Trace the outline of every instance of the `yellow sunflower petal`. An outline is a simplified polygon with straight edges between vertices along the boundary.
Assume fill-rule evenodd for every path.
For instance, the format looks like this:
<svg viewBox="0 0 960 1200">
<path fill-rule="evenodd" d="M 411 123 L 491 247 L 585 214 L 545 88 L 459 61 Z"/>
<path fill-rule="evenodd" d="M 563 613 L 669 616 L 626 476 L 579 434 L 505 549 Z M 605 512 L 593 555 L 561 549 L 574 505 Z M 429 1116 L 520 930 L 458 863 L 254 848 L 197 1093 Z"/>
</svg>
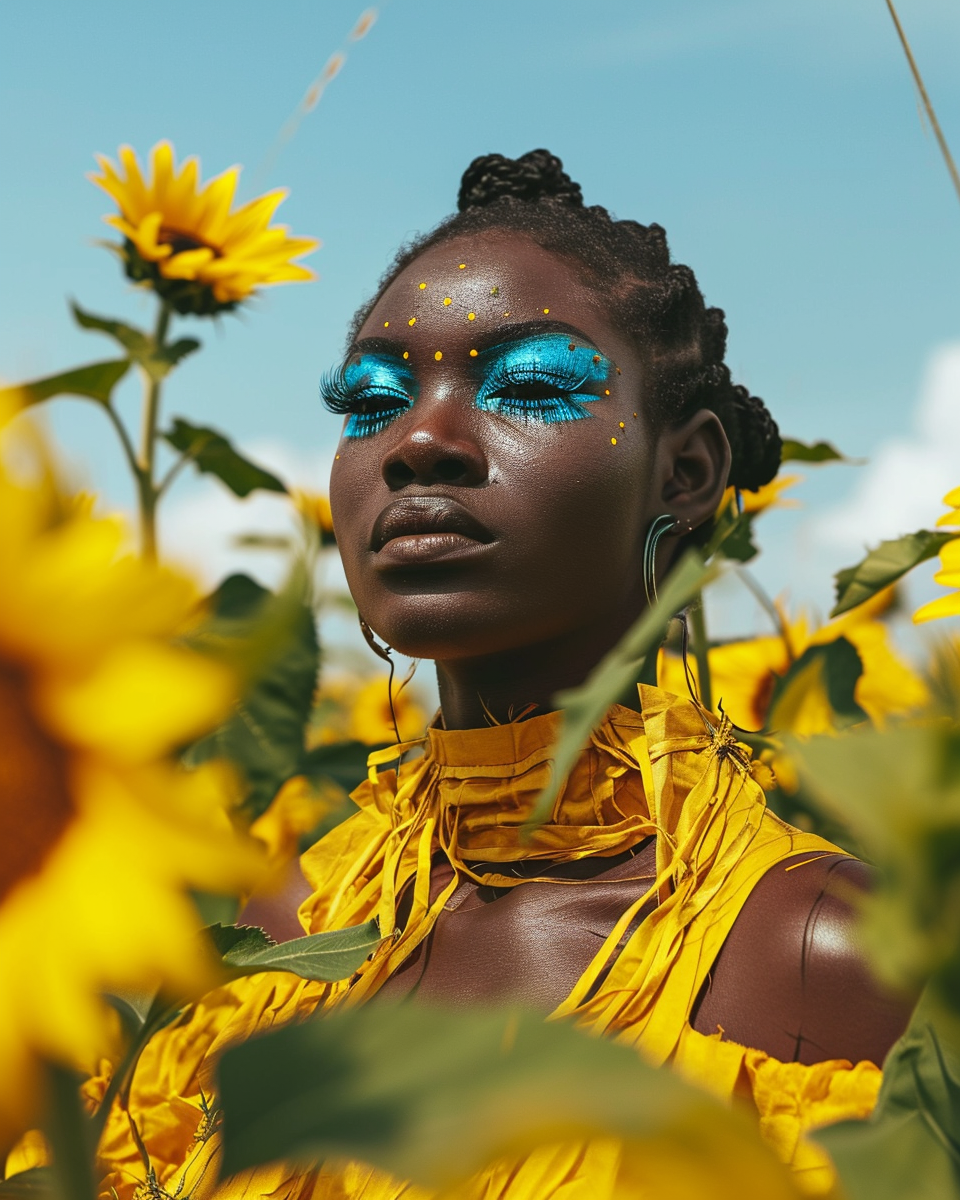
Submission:
<svg viewBox="0 0 960 1200">
<path fill-rule="evenodd" d="M 954 592 L 928 603 L 914 613 L 913 622 L 917 624 L 936 619 L 954 616 L 960 616 L 960 592 Z"/>
<path fill-rule="evenodd" d="M 131 643 L 107 652 L 96 671 L 80 680 L 58 678 L 40 681 L 35 691 L 38 711 L 61 738 L 129 764 L 156 758 L 213 727 L 226 712 L 233 696 L 233 680 L 217 663 L 200 658 L 197 654 L 151 643 Z"/>
<path fill-rule="evenodd" d="M 173 249 L 167 244 L 162 244 L 159 239 L 163 218 L 163 214 L 157 210 L 145 216 L 130 236 L 130 240 L 134 242 L 141 256 L 150 261 L 159 261 L 169 256 Z"/>
<path fill-rule="evenodd" d="M 960 487 L 957 487 L 946 494 L 943 499 L 943 503 L 948 506 L 960 508 Z"/>
<path fill-rule="evenodd" d="M 204 209 L 202 220 L 199 231 L 206 242 L 219 246 L 223 239 L 227 217 L 233 201 L 239 177 L 239 169 L 235 167 L 224 172 L 210 181 L 201 193 Z"/>
<path fill-rule="evenodd" d="M 173 279 L 196 279 L 202 277 L 202 269 L 213 262 L 215 252 L 207 247 L 185 251 L 174 255 L 162 263 L 161 270 L 165 277 Z"/>
</svg>

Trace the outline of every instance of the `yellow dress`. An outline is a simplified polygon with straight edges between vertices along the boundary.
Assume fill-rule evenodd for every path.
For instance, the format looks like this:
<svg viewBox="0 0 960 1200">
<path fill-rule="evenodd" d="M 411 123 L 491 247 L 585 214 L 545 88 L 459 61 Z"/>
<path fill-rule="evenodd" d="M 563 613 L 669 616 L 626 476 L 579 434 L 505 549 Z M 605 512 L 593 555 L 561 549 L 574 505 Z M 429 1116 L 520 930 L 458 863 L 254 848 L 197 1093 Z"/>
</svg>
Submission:
<svg viewBox="0 0 960 1200">
<path fill-rule="evenodd" d="M 375 917 L 386 935 L 396 929 L 398 898 L 409 884 L 413 903 L 402 930 L 387 939 L 352 981 L 323 986 L 276 972 L 243 979 L 211 993 L 149 1043 L 134 1078 L 129 1105 L 161 1185 L 201 1197 L 214 1191 L 205 1181 L 216 1140 L 201 1109 L 213 1090 L 214 1059 L 222 1047 L 322 1006 L 358 1003 L 371 996 L 427 935 L 448 897 L 464 878 L 478 878 L 467 864 L 539 859 L 552 863 L 620 853 L 652 834 L 657 836 L 657 907 L 638 927 L 604 976 L 610 957 L 645 896 L 627 911 L 552 1019 L 568 1019 L 636 1047 L 649 1062 L 670 1065 L 719 1096 L 753 1099 L 762 1131 L 808 1193 L 824 1194 L 832 1185 L 832 1170 L 824 1153 L 801 1136 L 811 1126 L 870 1114 L 881 1076 L 872 1063 L 783 1064 L 758 1051 L 697 1033 L 689 1024 L 690 1008 L 750 891 L 768 869 L 798 852 L 837 852 L 831 844 L 786 824 L 765 807 L 763 792 L 751 776 L 748 754 L 727 732 L 711 729 L 693 703 L 641 685 L 642 714 L 616 706 L 582 753 L 549 819 L 525 844 L 520 831 L 549 775 L 551 750 L 559 730 L 557 713 L 475 731 L 429 731 L 422 756 L 393 771 L 397 749 L 372 755 L 370 776 L 353 795 L 361 810 L 304 854 L 302 868 L 315 890 L 299 911 L 308 932 L 350 926 Z M 470 1200 L 536 1200 L 613 1197 L 620 1150 L 611 1138 L 539 1148 L 519 1161 L 491 1165 L 455 1193 Z M 428 1194 L 357 1163 L 302 1171 L 280 1164 L 228 1181 L 216 1190 L 217 1199 L 268 1196 L 281 1200 L 411 1200 Z M 145 1174 L 125 1116 L 113 1111 L 102 1150 L 119 1200 L 130 1200 Z M 431 904 L 429 893 L 431 859 L 442 848 L 454 867 L 453 879 Z M 516 887 L 516 876 L 487 873 L 484 882 Z"/>
</svg>

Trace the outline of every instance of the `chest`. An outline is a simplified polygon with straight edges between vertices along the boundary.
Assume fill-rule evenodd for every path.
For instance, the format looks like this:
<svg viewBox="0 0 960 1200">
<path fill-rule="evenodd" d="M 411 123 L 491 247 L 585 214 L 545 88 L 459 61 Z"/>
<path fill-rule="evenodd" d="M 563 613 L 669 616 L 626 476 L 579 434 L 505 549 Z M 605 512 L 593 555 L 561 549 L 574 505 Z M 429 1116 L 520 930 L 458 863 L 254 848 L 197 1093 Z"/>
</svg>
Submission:
<svg viewBox="0 0 960 1200">
<path fill-rule="evenodd" d="M 627 909 L 647 891 L 655 876 L 655 843 L 652 839 L 633 852 L 610 859 L 592 859 L 547 871 L 549 882 L 531 880 L 508 888 L 483 887 L 471 881 L 462 882 L 446 903 L 427 939 L 380 990 L 382 996 L 395 999 L 415 992 L 420 999 L 453 1005 L 513 1002 L 550 1011 L 566 998 Z M 437 896 L 452 876 L 450 867 L 442 863 L 433 870 L 431 892 Z M 621 940 L 625 940 L 656 904 L 650 899 L 634 917 Z"/>
</svg>

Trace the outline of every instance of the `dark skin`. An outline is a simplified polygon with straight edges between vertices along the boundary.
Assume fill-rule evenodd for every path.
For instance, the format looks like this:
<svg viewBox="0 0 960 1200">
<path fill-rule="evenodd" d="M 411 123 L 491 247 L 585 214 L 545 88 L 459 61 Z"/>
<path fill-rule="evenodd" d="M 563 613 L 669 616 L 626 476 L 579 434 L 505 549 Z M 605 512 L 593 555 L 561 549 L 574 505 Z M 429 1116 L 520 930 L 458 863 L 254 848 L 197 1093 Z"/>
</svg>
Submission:
<svg viewBox="0 0 960 1200">
<path fill-rule="evenodd" d="M 654 436 L 642 408 L 644 372 L 635 347 L 611 322 L 602 297 L 580 282 L 576 272 L 523 237 L 486 235 L 441 245 L 426 252 L 385 291 L 360 331 L 357 348 L 377 348 L 388 335 L 399 353 L 408 352 L 421 388 L 413 408 L 372 438 L 342 440 L 331 476 L 331 504 L 347 578 L 360 612 L 378 636 L 403 654 L 436 662 L 444 724 L 448 729 L 481 727 L 487 720 L 483 705 L 500 721 L 532 704 L 547 712 L 557 691 L 578 684 L 633 622 L 645 603 L 640 565 L 646 529 L 656 516 L 671 512 L 686 530 L 702 523 L 716 510 L 729 472 L 730 450 L 717 417 L 703 410 L 682 426 Z M 576 345 L 589 343 L 619 368 L 590 408 L 591 418 L 554 424 L 518 420 L 477 409 L 470 351 L 550 328 L 564 331 Z M 446 497 L 467 509 L 490 534 L 490 541 L 447 554 L 441 536 L 421 538 L 421 550 L 399 562 L 371 549 L 371 534 L 380 513 L 397 500 Z M 665 538 L 660 568 L 664 570 L 676 539 Z"/>
<path fill-rule="evenodd" d="M 445 728 L 474 728 L 552 707 L 556 692 L 578 685 L 635 620 L 646 602 L 640 565 L 647 528 L 661 513 L 675 516 L 679 533 L 698 527 L 716 511 L 730 471 L 730 449 L 718 418 L 704 409 L 677 428 L 655 429 L 645 409 L 646 373 L 639 351 L 611 317 L 606 298 L 583 282 L 578 269 L 517 234 L 489 233 L 439 244 L 424 253 L 385 290 L 359 332 L 355 353 L 388 354 L 415 372 L 415 402 L 372 437 L 342 438 L 330 481 L 333 516 L 350 589 L 365 620 L 381 639 L 408 656 L 435 660 Z M 869 975 L 856 933 L 854 896 L 871 885 L 866 867 L 842 856 L 801 856 L 770 871 L 752 891 L 690 1018 L 707 1035 L 722 1027 L 730 1038 L 785 1059 L 812 1062 L 834 1057 L 881 1059 L 905 1025 L 910 1005 L 884 994 Z M 531 883 L 500 891 L 465 882 L 440 916 L 432 936 L 385 987 L 387 995 L 410 992 L 450 1003 L 509 1000 L 553 1008 L 564 998 L 624 909 L 647 887 L 655 847 L 652 841 L 616 860 L 597 858 L 574 865 L 584 885 L 574 889 Z M 553 331 L 611 361 L 611 373 L 584 398 L 589 418 L 548 423 L 479 409 L 476 365 L 485 349 Z M 678 546 L 675 535 L 661 543 L 660 578 Z M 437 894 L 449 876 L 450 864 L 436 860 L 432 887 Z M 273 919 L 259 908 L 245 919 Z M 281 922 L 275 933 L 293 936 Z"/>
</svg>

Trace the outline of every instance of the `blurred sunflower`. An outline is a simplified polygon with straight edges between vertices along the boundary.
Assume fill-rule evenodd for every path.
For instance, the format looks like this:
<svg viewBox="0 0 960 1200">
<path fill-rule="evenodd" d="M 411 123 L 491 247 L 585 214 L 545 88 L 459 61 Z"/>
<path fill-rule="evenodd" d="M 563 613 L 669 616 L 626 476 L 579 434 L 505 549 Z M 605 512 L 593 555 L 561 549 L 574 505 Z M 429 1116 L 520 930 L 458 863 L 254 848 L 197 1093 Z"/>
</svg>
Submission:
<svg viewBox="0 0 960 1200">
<path fill-rule="evenodd" d="M 224 668 L 170 641 L 196 614 L 197 596 L 187 580 L 124 553 L 125 531 L 117 521 L 96 519 L 57 492 L 45 446 L 28 421 L 13 422 L 10 406 L 0 413 L 0 720 L 0 957 L 0 1146 L 7 1144 L 35 1116 L 42 1089 L 42 1059 L 89 1068 L 109 1046 L 113 1024 L 101 993 L 110 990 L 146 991 L 159 987 L 188 996 L 217 978 L 197 932 L 201 921 L 186 891 L 233 892 L 253 881 L 260 869 L 260 855 L 233 830 L 227 810 L 232 800 L 232 780 L 216 765 L 190 774 L 174 765 L 173 750 L 216 724 L 233 700 L 233 681 Z"/>
<path fill-rule="evenodd" d="M 863 671 L 855 686 L 855 699 L 875 724 L 882 725 L 887 717 L 911 712 L 923 706 L 930 697 L 922 679 L 894 652 L 886 625 L 879 619 L 893 601 L 893 589 L 886 589 L 869 601 L 821 627 L 812 629 L 804 615 L 792 621 L 782 612 L 782 634 L 726 643 L 710 648 L 709 659 L 713 692 L 736 725 L 749 730 L 760 730 L 768 722 L 770 705 L 778 679 L 812 646 L 826 645 L 840 637 L 848 639 L 860 655 Z M 832 729 L 833 712 L 822 687 L 810 687 L 806 703 L 794 715 L 791 732 L 807 735 Z M 685 695 L 686 686 L 682 661 L 676 654 L 660 654 L 659 681 L 665 689 Z M 691 657 L 689 665 L 696 678 L 696 664 Z"/>
<path fill-rule="evenodd" d="M 935 582 L 958 590 L 934 600 L 921 607 L 914 615 L 913 619 L 916 624 L 939 618 L 960 615 L 960 529 L 958 529 L 957 538 L 945 544 L 940 551 L 941 568 L 934 576 Z M 960 527 L 960 486 L 947 494 L 944 498 L 944 503 L 951 509 L 938 520 L 937 525 L 945 527 Z"/>
<path fill-rule="evenodd" d="M 401 742 L 424 736 L 427 720 L 426 714 L 407 688 L 394 688 L 392 714 L 388 684 L 386 676 L 378 676 L 361 687 L 353 701 L 348 732 L 350 737 L 369 744 L 395 743 L 398 731 Z M 393 722 L 393 714 L 396 718 L 396 731 Z"/>
<path fill-rule="evenodd" d="M 234 308 L 261 286 L 313 279 L 315 273 L 291 260 L 315 250 L 319 244 L 315 239 L 289 237 L 287 227 L 270 225 L 271 218 L 287 192 L 276 189 L 231 212 L 240 171 L 234 167 L 200 187 L 198 159 L 189 157 L 177 171 L 172 145 L 162 140 L 151 151 L 152 178 L 145 178 L 132 147 L 119 147 L 120 168 L 105 156 L 97 156 L 102 174 L 88 177 L 114 199 L 121 213 L 104 218 L 126 238 L 120 251 L 128 276 L 136 282 L 148 282 L 173 309 L 182 314 L 209 315 Z"/>
</svg>

